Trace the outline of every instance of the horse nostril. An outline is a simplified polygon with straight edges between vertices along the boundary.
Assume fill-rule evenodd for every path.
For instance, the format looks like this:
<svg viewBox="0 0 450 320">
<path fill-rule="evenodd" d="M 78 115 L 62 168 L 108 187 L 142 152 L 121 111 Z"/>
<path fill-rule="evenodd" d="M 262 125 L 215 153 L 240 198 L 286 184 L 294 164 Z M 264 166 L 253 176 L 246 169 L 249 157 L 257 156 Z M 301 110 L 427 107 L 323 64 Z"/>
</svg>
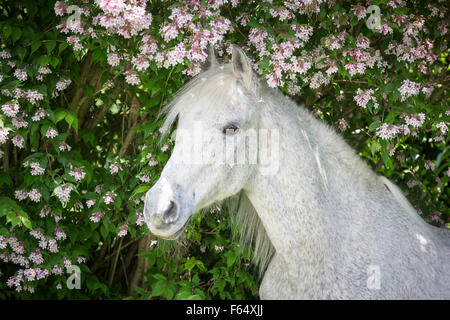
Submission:
<svg viewBox="0 0 450 320">
<path fill-rule="evenodd" d="M 174 201 L 170 201 L 170 204 L 168 209 L 164 212 L 163 217 L 162 219 L 164 224 L 170 224 L 176 221 L 178 217 L 178 208 L 175 202 Z"/>
</svg>

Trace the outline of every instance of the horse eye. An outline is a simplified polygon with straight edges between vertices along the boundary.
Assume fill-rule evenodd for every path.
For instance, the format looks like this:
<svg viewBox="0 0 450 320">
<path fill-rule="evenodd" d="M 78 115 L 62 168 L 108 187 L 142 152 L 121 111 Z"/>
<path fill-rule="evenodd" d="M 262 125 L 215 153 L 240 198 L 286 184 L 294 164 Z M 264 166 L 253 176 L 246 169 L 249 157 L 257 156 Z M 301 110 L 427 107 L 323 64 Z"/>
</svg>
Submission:
<svg viewBox="0 0 450 320">
<path fill-rule="evenodd" d="M 239 127 L 237 125 L 233 124 L 229 124 L 225 126 L 222 131 L 224 135 L 232 135 L 238 132 L 239 131 Z"/>
</svg>

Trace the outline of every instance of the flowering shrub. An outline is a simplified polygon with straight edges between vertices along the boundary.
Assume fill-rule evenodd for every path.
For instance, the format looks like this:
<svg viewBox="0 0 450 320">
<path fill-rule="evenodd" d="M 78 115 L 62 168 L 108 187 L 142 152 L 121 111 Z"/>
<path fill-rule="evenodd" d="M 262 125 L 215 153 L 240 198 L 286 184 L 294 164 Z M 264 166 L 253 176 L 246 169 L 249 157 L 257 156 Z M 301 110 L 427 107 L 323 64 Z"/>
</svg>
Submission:
<svg viewBox="0 0 450 320">
<path fill-rule="evenodd" d="M 194 220 L 181 247 L 174 248 L 150 236 L 143 222 L 143 195 L 156 182 L 173 146 L 171 139 L 158 144 L 158 130 L 161 123 L 156 117 L 160 109 L 189 78 L 199 73 L 210 44 L 220 59 L 228 61 L 232 43 L 239 44 L 247 52 L 255 72 L 269 87 L 278 88 L 304 104 L 317 116 L 335 127 L 369 164 L 398 184 L 421 215 L 434 226 L 447 227 L 449 216 L 447 186 L 450 174 L 450 159 L 447 145 L 450 114 L 448 95 L 449 72 L 447 4 L 441 1 L 412 2 L 400 0 L 350 1 L 300 0 L 270 1 L 211 0 L 205 1 L 140 1 L 136 0 L 52 1 L 39 0 L 20 3 L 11 0 L 2 2 L 0 65 L 0 297 L 115 297 L 208 298 L 247 298 L 256 296 L 257 279 L 249 262 L 250 252 L 239 248 L 231 240 L 228 213 L 216 208 L 210 215 Z M 68 266 L 80 266 L 82 283 L 81 290 L 70 290 L 66 284 Z M 367 11 L 370 5 L 378 5 L 381 15 L 376 17 Z M 378 23 L 366 23 L 375 18 Z"/>
</svg>

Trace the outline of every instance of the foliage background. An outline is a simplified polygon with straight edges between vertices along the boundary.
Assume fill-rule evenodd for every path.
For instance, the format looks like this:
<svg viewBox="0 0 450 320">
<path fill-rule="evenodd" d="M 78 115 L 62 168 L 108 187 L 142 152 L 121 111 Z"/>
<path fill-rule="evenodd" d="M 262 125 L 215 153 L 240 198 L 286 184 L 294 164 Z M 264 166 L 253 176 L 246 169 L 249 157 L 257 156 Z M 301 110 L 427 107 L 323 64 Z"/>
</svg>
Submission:
<svg viewBox="0 0 450 320">
<path fill-rule="evenodd" d="M 174 144 L 169 140 L 158 143 L 158 129 L 161 124 L 156 117 L 161 108 L 185 82 L 200 71 L 209 43 L 223 62 L 229 61 L 230 44 L 238 44 L 247 52 L 255 71 L 267 85 L 278 88 L 304 104 L 317 116 L 336 128 L 342 135 L 373 168 L 398 184 L 421 215 L 432 225 L 449 228 L 449 174 L 448 129 L 450 114 L 448 95 L 449 76 L 447 3 L 443 1 L 325 1 L 321 0 L 259 1 L 218 0 L 186 1 L 162 1 L 110 0 L 83 1 L 9 0 L 0 3 L 0 297 L 23 299 L 63 298 L 74 299 L 136 298 L 145 299 L 245 299 L 257 297 L 258 278 L 251 260 L 251 249 L 238 247 L 229 228 L 229 213 L 217 206 L 204 216 L 197 215 L 178 246 L 155 239 L 148 232 L 142 219 L 142 196 L 157 180 Z M 81 267 L 81 290 L 68 290 L 66 268 L 72 264 Z M 365 23 L 372 18 L 366 9 L 373 4 L 380 8 L 381 26 L 373 29 Z M 79 10 L 71 11 L 69 5 L 76 5 Z"/>
</svg>

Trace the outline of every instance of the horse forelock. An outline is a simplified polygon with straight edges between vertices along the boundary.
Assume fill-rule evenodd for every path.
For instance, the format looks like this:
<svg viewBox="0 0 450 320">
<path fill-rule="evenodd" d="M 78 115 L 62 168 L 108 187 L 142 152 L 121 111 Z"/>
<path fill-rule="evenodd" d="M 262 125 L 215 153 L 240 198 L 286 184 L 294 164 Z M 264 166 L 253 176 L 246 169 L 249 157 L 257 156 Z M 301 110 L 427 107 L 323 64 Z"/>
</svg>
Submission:
<svg viewBox="0 0 450 320">
<path fill-rule="evenodd" d="M 192 79 L 180 89 L 166 106 L 159 112 L 158 119 L 164 118 L 163 124 L 160 129 L 161 139 L 164 139 L 170 131 L 178 117 L 184 112 L 188 112 L 194 108 L 201 108 L 203 107 L 219 109 L 229 102 L 230 94 L 242 90 L 245 95 L 253 99 L 255 103 L 259 101 L 259 83 L 255 78 L 250 88 L 244 88 L 240 79 L 234 74 L 231 64 L 224 64 L 226 65 L 214 66 L 199 74 Z M 205 106 L 201 105 L 206 101 L 212 101 L 215 103 Z"/>
</svg>

